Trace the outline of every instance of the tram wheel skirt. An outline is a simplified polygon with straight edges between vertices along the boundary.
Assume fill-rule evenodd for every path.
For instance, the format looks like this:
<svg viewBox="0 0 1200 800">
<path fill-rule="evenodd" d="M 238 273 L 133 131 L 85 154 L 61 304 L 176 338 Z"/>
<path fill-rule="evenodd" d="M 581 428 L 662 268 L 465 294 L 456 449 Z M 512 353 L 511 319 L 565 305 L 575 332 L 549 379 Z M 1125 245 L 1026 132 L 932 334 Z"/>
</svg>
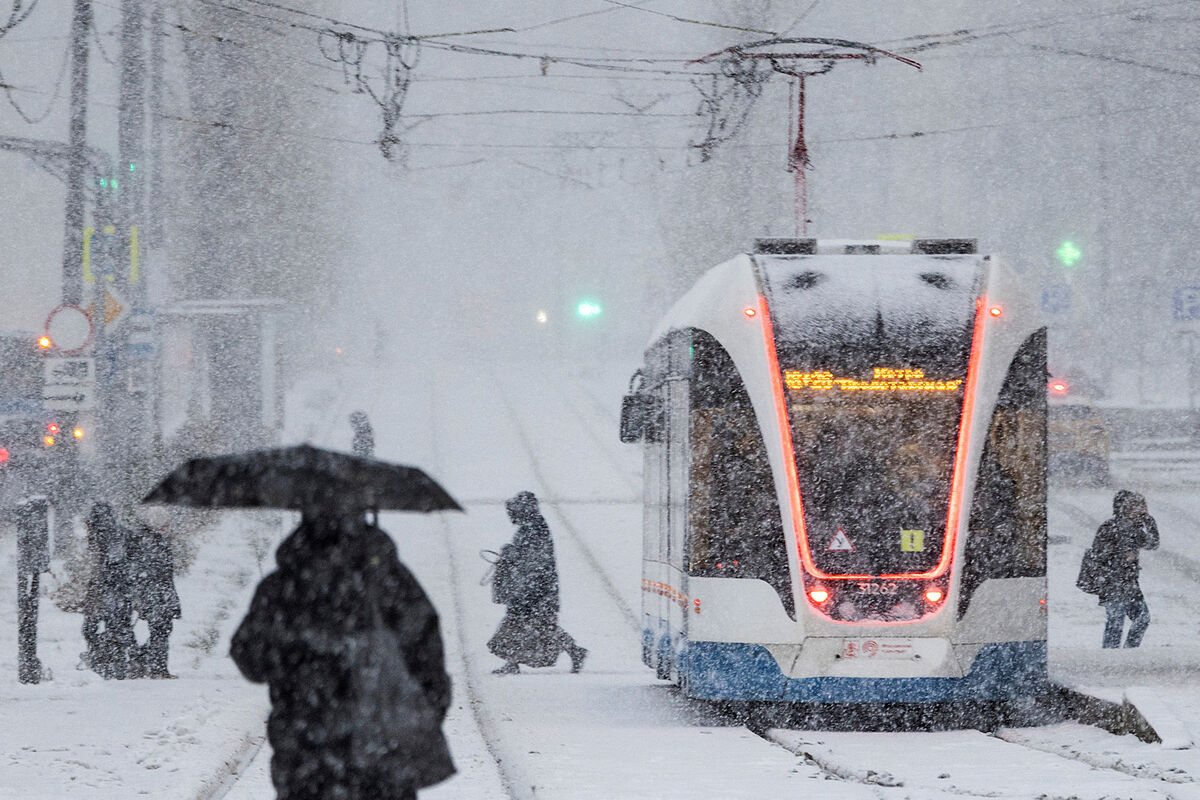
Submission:
<svg viewBox="0 0 1200 800">
<path fill-rule="evenodd" d="M 774 657 L 761 645 L 740 643 L 688 642 L 680 655 L 680 670 L 687 695 L 698 699 L 833 703 L 920 703 L 1003 700 L 1040 695 L 1048 690 L 1046 641 L 990 643 L 981 648 L 967 675 L 961 678 L 861 678 L 833 677 L 789 678 L 782 673 Z"/>
</svg>

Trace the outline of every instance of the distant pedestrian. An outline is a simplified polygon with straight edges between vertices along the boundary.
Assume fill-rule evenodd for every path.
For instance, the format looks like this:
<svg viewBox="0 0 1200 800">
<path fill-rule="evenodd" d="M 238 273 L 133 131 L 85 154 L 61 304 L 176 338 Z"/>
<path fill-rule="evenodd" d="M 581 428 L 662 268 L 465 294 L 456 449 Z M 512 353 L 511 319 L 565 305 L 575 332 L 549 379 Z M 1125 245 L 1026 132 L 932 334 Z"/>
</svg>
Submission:
<svg viewBox="0 0 1200 800">
<path fill-rule="evenodd" d="M 1125 617 L 1131 621 L 1124 647 L 1131 648 L 1139 646 L 1150 622 L 1150 614 L 1139 583 L 1139 550 L 1155 550 L 1159 545 L 1159 534 L 1155 520 L 1148 512 L 1145 498 L 1136 492 L 1121 490 L 1116 493 L 1113 502 L 1113 517 L 1101 524 L 1090 549 L 1096 567 L 1099 603 L 1105 607 L 1107 617 L 1102 644 L 1104 648 L 1120 648 Z"/>
<path fill-rule="evenodd" d="M 148 624 L 149 634 L 147 642 L 138 648 L 138 661 L 144 676 L 157 679 L 171 678 L 168 668 L 168 646 L 174 620 L 181 617 L 181 605 L 174 581 L 173 556 L 165 527 L 154 519 L 138 524 L 130 541 L 129 556 L 133 611 Z M 158 513 L 161 509 L 147 509 L 146 514 Z"/>
<path fill-rule="evenodd" d="M 91 508 L 87 519 L 89 566 L 89 575 L 84 607 L 83 634 L 88 647 L 87 660 L 93 670 L 102 677 L 122 679 L 131 676 L 131 661 L 136 643 L 133 631 L 131 593 L 128 559 L 129 531 L 118 523 L 113 507 L 105 502 L 97 502 Z"/>
<path fill-rule="evenodd" d="M 559 584 L 551 535 L 534 493 L 523 491 L 506 501 L 506 509 L 511 522 L 519 527 L 511 542 L 502 548 L 494 576 L 494 599 L 506 606 L 506 613 L 498 629 L 488 643 L 488 650 L 505 661 L 505 665 L 493 671 L 497 674 L 517 674 L 521 664 L 536 667 L 552 666 L 564 651 L 571 658 L 571 672 L 579 672 L 588 652 L 558 625 L 559 601 Z"/>
<path fill-rule="evenodd" d="M 280 800 L 413 800 L 418 789 L 445 780 L 455 771 L 440 727 L 451 699 L 436 611 L 411 573 L 402 565 L 390 537 L 358 516 L 306 514 L 300 525 L 276 550 L 278 569 L 261 580 L 248 613 L 232 639 L 231 656 L 248 680 L 268 683 L 272 707 L 267 733 L 273 750 L 271 775 Z"/>
<path fill-rule="evenodd" d="M 352 412 L 349 418 L 353 431 L 352 452 L 357 456 L 369 458 L 374 456 L 375 441 L 372 427 L 365 412 L 361 411 Z"/>
</svg>

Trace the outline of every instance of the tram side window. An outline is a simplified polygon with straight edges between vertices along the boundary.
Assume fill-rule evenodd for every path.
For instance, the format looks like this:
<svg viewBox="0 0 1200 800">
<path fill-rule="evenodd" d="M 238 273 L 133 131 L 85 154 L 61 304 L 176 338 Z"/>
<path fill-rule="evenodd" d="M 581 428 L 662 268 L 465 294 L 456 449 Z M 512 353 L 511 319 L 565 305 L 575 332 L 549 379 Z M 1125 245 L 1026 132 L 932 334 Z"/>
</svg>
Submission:
<svg viewBox="0 0 1200 800">
<path fill-rule="evenodd" d="M 1046 512 L 1046 330 L 1042 329 L 1029 337 L 1014 356 L 997 401 L 980 465 L 970 517 L 959 609 L 960 616 L 965 612 L 975 588 L 986 579 L 1045 575 L 1047 525 Z"/>
<path fill-rule="evenodd" d="M 780 509 L 762 435 L 740 375 L 725 349 L 712 337 L 697 331 L 692 340 L 692 376 L 690 412 L 691 443 L 689 573 L 696 576 L 763 579 L 775 589 L 789 615 L 794 615 L 789 565 Z"/>
</svg>

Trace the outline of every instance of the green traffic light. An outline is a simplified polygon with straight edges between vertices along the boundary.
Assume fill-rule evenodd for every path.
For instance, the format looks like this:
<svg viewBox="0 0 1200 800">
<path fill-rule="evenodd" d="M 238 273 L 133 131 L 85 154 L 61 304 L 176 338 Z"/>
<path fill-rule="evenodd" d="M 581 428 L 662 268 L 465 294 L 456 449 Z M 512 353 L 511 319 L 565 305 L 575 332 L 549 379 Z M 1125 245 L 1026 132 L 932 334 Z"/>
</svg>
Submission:
<svg viewBox="0 0 1200 800">
<path fill-rule="evenodd" d="M 579 303 L 577 307 L 577 312 L 579 316 L 587 318 L 595 317 L 601 314 L 602 309 L 599 304 L 592 301 L 584 300 Z"/>
<path fill-rule="evenodd" d="M 1055 252 L 1060 263 L 1064 266 L 1069 268 L 1074 266 L 1082 257 L 1082 252 L 1072 241 L 1064 241 Z"/>
</svg>

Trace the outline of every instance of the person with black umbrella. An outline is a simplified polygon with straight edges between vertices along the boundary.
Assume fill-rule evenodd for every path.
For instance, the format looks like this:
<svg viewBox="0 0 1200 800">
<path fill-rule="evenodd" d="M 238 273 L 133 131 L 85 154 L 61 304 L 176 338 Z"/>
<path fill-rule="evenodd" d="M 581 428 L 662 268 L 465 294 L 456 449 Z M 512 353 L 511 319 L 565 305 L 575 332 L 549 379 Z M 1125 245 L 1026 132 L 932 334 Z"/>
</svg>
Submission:
<svg viewBox="0 0 1200 800">
<path fill-rule="evenodd" d="M 231 656 L 248 680 L 269 683 L 272 708 L 267 731 L 273 750 L 272 779 L 281 800 L 415 798 L 417 789 L 446 779 L 455 771 L 440 727 L 451 699 L 436 611 L 414 577 L 399 561 L 394 544 L 384 532 L 352 515 L 309 514 L 276 551 L 277 570 L 262 579 L 248 613 L 232 640 Z M 364 695 L 364 683 L 374 686 Z"/>
<path fill-rule="evenodd" d="M 436 610 L 412 574 L 402 565 L 390 536 L 365 520 L 366 510 L 462 510 L 434 480 L 418 469 L 302 446 L 191 460 L 168 475 L 144 501 L 213 507 L 297 508 L 302 514 L 300 526 L 280 544 L 276 554 L 278 569 L 261 580 L 247 614 L 233 638 L 230 655 L 248 680 L 268 683 L 272 705 L 267 734 L 273 749 L 271 775 L 280 800 L 413 800 L 418 789 L 444 780 L 455 772 L 441 726 L 451 698 Z"/>
</svg>

